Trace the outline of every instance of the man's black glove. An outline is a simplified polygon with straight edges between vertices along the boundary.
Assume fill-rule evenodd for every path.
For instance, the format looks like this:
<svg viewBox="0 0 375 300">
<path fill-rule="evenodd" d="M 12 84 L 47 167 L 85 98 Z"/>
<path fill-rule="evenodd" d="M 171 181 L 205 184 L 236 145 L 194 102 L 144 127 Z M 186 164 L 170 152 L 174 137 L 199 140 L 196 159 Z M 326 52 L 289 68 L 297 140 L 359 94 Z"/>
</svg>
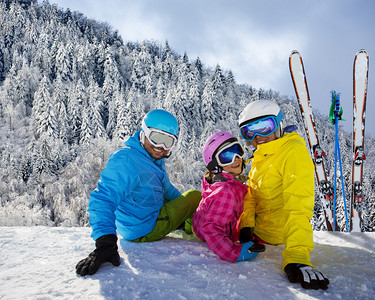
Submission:
<svg viewBox="0 0 375 300">
<path fill-rule="evenodd" d="M 252 241 L 254 240 L 253 236 L 254 228 L 252 227 L 245 227 L 241 229 L 240 230 L 239 235 L 240 243 L 242 243 L 242 244 L 247 242 Z"/>
<path fill-rule="evenodd" d="M 290 282 L 293 283 L 301 283 L 302 288 L 307 289 L 314 289 L 316 290 L 321 289 L 325 290 L 328 288 L 329 280 L 320 272 L 314 268 L 310 266 L 302 264 L 290 263 L 285 266 L 284 270 L 286 273 Z"/>
<path fill-rule="evenodd" d="M 111 262 L 113 266 L 120 266 L 120 257 L 117 250 L 118 249 L 117 244 L 117 236 L 113 234 L 108 234 L 110 235 L 106 235 L 99 237 L 96 241 L 96 249 L 90 253 L 88 257 L 78 262 L 76 266 L 76 273 L 84 276 L 88 274 L 92 275 L 96 273 L 102 263 L 107 262 Z"/>
</svg>

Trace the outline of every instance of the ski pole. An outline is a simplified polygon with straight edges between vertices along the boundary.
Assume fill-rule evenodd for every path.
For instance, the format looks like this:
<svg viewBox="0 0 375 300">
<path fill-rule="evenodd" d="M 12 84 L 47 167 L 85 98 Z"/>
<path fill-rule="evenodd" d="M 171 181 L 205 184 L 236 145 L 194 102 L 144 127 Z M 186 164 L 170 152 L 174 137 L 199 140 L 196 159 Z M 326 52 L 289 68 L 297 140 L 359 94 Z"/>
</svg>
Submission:
<svg viewBox="0 0 375 300">
<path fill-rule="evenodd" d="M 346 222 L 347 232 L 349 232 L 349 226 L 347 212 L 346 199 L 345 194 L 345 190 L 343 174 L 342 167 L 342 163 L 339 144 L 338 130 L 338 126 L 336 131 L 337 133 L 337 134 L 338 156 L 340 169 L 342 188 L 343 198 L 344 203 L 345 215 Z M 340 94 L 336 94 L 336 109 L 337 117 L 336 117 L 337 119 L 340 111 Z"/>
<path fill-rule="evenodd" d="M 333 209 L 333 231 L 335 231 L 336 221 L 336 191 L 337 173 L 337 133 L 337 116 L 335 119 L 335 160 L 334 179 L 334 190 Z"/>
<path fill-rule="evenodd" d="M 339 144 L 338 127 L 338 120 L 341 119 L 342 111 L 342 107 L 340 111 L 340 95 L 333 91 L 332 94 L 332 101 L 334 102 L 335 106 L 334 112 L 335 120 L 335 172 L 334 195 L 334 227 L 335 225 L 335 221 L 336 221 L 335 217 L 336 207 L 336 192 L 337 170 L 337 160 L 339 161 L 340 173 L 342 187 L 344 206 L 346 222 L 347 232 L 349 232 L 349 228 L 347 212 L 344 181 L 342 168 L 342 164 Z"/>
</svg>

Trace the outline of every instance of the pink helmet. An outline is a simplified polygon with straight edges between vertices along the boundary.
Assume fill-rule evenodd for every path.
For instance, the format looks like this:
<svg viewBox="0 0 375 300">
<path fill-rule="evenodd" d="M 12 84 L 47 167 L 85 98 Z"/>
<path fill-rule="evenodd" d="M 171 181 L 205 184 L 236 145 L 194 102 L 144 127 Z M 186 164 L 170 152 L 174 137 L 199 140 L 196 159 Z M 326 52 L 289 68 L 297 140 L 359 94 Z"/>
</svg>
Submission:
<svg viewBox="0 0 375 300">
<path fill-rule="evenodd" d="M 238 141 L 238 139 L 229 133 L 224 131 L 219 132 L 215 133 L 208 138 L 203 148 L 202 154 L 203 158 L 203 159 L 208 170 L 212 171 L 216 170 L 220 172 L 218 164 L 216 161 L 215 157 L 215 153 L 218 148 L 225 143 L 228 143 Z"/>
</svg>

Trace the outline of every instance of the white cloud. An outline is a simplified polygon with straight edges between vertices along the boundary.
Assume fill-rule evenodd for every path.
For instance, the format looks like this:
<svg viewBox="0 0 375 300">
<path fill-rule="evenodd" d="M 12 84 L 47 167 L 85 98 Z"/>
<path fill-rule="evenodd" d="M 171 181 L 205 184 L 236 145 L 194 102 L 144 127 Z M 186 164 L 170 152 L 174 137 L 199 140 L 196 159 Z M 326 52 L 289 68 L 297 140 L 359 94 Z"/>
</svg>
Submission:
<svg viewBox="0 0 375 300">
<path fill-rule="evenodd" d="M 286 33 L 256 28 L 256 25 L 247 24 L 247 26 L 236 26 L 235 30 L 232 28 L 226 27 L 216 28 L 207 33 L 207 45 L 201 49 L 200 56 L 204 62 L 210 66 L 215 66 L 218 62 L 222 68 L 232 70 L 238 83 L 248 83 L 255 87 L 270 88 L 275 89 L 281 87 L 281 83 L 285 77 L 289 76 L 288 61 L 289 54 L 296 48 L 305 47 L 306 40 L 303 36 L 293 35 Z"/>
<path fill-rule="evenodd" d="M 162 41 L 166 39 L 167 28 L 167 19 L 163 17 L 159 14 L 151 12 L 145 13 L 145 7 L 136 1 L 129 3 L 124 7 L 120 9 L 118 13 L 121 17 L 113 19 L 112 24 L 114 28 L 118 30 L 121 34 L 124 40 L 134 41 L 153 40 L 158 40 Z M 111 14 L 109 11 L 109 17 Z"/>
</svg>

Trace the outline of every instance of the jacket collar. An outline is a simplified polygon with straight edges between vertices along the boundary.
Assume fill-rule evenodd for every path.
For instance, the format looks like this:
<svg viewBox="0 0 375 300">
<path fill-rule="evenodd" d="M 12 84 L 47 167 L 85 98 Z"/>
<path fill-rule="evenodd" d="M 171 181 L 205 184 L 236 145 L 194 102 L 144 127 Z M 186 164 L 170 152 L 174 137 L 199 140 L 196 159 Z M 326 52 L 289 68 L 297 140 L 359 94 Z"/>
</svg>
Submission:
<svg viewBox="0 0 375 300">
<path fill-rule="evenodd" d="M 284 144 L 292 140 L 303 139 L 297 133 L 293 132 L 294 133 L 285 134 L 280 138 L 259 146 L 254 153 L 254 156 L 263 156 L 272 155 L 280 151 Z"/>
<path fill-rule="evenodd" d="M 213 182 L 211 183 L 219 182 L 223 182 L 231 180 L 239 181 L 237 182 L 243 183 L 248 180 L 248 178 L 247 176 L 242 174 L 234 176 L 234 175 L 227 173 L 223 172 L 221 173 L 215 174 L 213 178 Z"/>
</svg>

